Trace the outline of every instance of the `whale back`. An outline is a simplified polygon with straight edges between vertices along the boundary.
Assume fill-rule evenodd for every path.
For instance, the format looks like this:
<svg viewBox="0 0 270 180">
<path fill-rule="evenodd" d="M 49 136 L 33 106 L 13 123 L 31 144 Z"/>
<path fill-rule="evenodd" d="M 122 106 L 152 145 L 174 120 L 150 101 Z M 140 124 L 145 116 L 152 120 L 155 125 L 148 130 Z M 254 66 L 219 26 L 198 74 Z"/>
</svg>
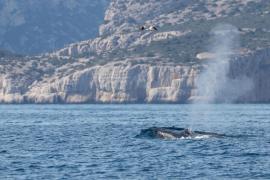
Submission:
<svg viewBox="0 0 270 180">
<path fill-rule="evenodd" d="M 220 138 L 226 135 L 222 134 L 208 132 L 198 131 L 192 131 L 189 129 L 173 127 L 152 127 L 145 129 L 141 130 L 140 134 L 135 137 L 144 138 L 149 138 L 168 139 L 181 139 L 188 138 L 188 139 L 195 138 L 193 139 L 210 137 Z"/>
</svg>

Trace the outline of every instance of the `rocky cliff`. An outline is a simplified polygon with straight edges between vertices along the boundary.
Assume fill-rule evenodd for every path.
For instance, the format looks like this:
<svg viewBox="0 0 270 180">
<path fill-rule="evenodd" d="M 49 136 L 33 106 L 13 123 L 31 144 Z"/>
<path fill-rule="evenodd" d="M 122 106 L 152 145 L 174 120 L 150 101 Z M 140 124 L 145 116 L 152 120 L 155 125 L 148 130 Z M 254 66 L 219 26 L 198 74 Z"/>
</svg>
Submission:
<svg viewBox="0 0 270 180">
<path fill-rule="evenodd" d="M 75 73 L 51 84 L 40 84 L 34 87 L 27 93 L 27 97 L 30 102 L 50 102 L 48 103 L 59 102 L 78 103 L 85 102 L 103 102 L 107 103 L 130 102 L 185 102 L 190 95 L 193 85 L 194 76 L 196 75 L 196 71 L 193 67 L 179 66 L 174 67 L 170 66 L 128 65 L 130 64 L 124 65 L 117 66 L 111 65 L 99 66 Z"/>
<path fill-rule="evenodd" d="M 216 61 L 208 44 L 212 44 L 213 28 L 219 23 L 230 23 L 239 30 L 239 46 L 230 54 L 229 68 L 225 75 L 230 79 L 228 86 L 222 86 L 222 91 L 226 94 L 214 96 L 218 102 L 270 102 L 270 94 L 268 90 L 270 86 L 270 80 L 268 80 L 270 59 L 269 41 L 270 25 L 267 20 L 270 16 L 270 3 L 259 0 L 254 1 L 246 0 L 235 0 L 231 2 L 223 1 L 198 1 L 182 0 L 178 2 L 171 0 L 146 0 L 142 1 L 134 0 L 112 0 L 105 14 L 104 24 L 100 26 L 100 37 L 72 44 L 58 51 L 37 56 L 20 57 L 11 55 L 1 57 L 0 76 L 0 102 L 5 103 L 166 103 L 187 103 L 203 98 L 198 91 L 199 77 L 205 71 Z M 159 31 L 152 32 L 138 30 L 141 25 L 155 25 Z M 208 83 L 216 84 L 212 80 L 208 78 Z M 245 87 L 242 82 L 251 82 Z"/>
</svg>

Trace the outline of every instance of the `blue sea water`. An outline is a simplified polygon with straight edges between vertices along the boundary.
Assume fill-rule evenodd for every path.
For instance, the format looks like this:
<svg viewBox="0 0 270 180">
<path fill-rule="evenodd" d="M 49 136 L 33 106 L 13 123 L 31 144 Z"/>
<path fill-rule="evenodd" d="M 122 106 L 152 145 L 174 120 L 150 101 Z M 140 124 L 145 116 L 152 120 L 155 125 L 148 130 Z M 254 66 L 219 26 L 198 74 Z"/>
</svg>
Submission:
<svg viewBox="0 0 270 180">
<path fill-rule="evenodd" d="M 270 179 L 270 105 L 260 105 L 255 105 L 128 105 L 0 105 L 0 179 L 115 179 Z M 222 138 L 190 139 L 168 140 L 140 138 L 134 138 L 143 129 L 152 126 L 175 126 L 225 134 L 229 136 Z"/>
</svg>

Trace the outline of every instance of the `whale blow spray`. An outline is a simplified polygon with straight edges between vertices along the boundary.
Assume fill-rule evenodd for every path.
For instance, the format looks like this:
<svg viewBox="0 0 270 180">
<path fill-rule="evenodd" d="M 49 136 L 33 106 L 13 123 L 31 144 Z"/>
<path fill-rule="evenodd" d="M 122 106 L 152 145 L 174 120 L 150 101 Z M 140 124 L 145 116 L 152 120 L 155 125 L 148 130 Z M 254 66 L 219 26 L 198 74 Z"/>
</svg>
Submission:
<svg viewBox="0 0 270 180">
<path fill-rule="evenodd" d="M 211 32 L 212 37 L 211 41 L 210 52 L 212 55 L 212 57 L 206 65 L 205 69 L 199 76 L 196 80 L 197 90 L 197 94 L 198 98 L 193 102 L 196 103 L 233 103 L 246 92 L 252 89 L 253 85 L 252 80 L 245 76 L 237 77 L 229 77 L 230 69 L 230 65 L 231 61 L 235 60 L 234 56 L 235 57 L 239 48 L 239 32 L 237 28 L 231 25 L 227 24 L 223 24 L 215 27 Z"/>
</svg>

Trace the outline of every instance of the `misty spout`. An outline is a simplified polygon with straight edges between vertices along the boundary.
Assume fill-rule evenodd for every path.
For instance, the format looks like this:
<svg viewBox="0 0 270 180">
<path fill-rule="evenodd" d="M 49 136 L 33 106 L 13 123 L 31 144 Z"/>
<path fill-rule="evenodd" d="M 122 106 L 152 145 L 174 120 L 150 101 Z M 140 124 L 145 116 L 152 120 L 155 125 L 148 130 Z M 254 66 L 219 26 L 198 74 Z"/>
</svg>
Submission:
<svg viewBox="0 0 270 180">
<path fill-rule="evenodd" d="M 197 98 L 195 98 L 194 103 L 232 103 L 236 101 L 240 97 L 248 91 L 252 90 L 252 80 L 245 76 L 235 77 L 232 76 L 230 71 L 233 61 L 237 60 L 237 56 L 239 49 L 239 32 L 236 27 L 228 24 L 223 25 L 219 25 L 212 30 L 210 34 L 214 37 L 211 40 L 211 45 L 209 49 L 211 55 L 210 59 L 204 66 L 203 70 L 196 80 L 197 90 Z"/>
</svg>

